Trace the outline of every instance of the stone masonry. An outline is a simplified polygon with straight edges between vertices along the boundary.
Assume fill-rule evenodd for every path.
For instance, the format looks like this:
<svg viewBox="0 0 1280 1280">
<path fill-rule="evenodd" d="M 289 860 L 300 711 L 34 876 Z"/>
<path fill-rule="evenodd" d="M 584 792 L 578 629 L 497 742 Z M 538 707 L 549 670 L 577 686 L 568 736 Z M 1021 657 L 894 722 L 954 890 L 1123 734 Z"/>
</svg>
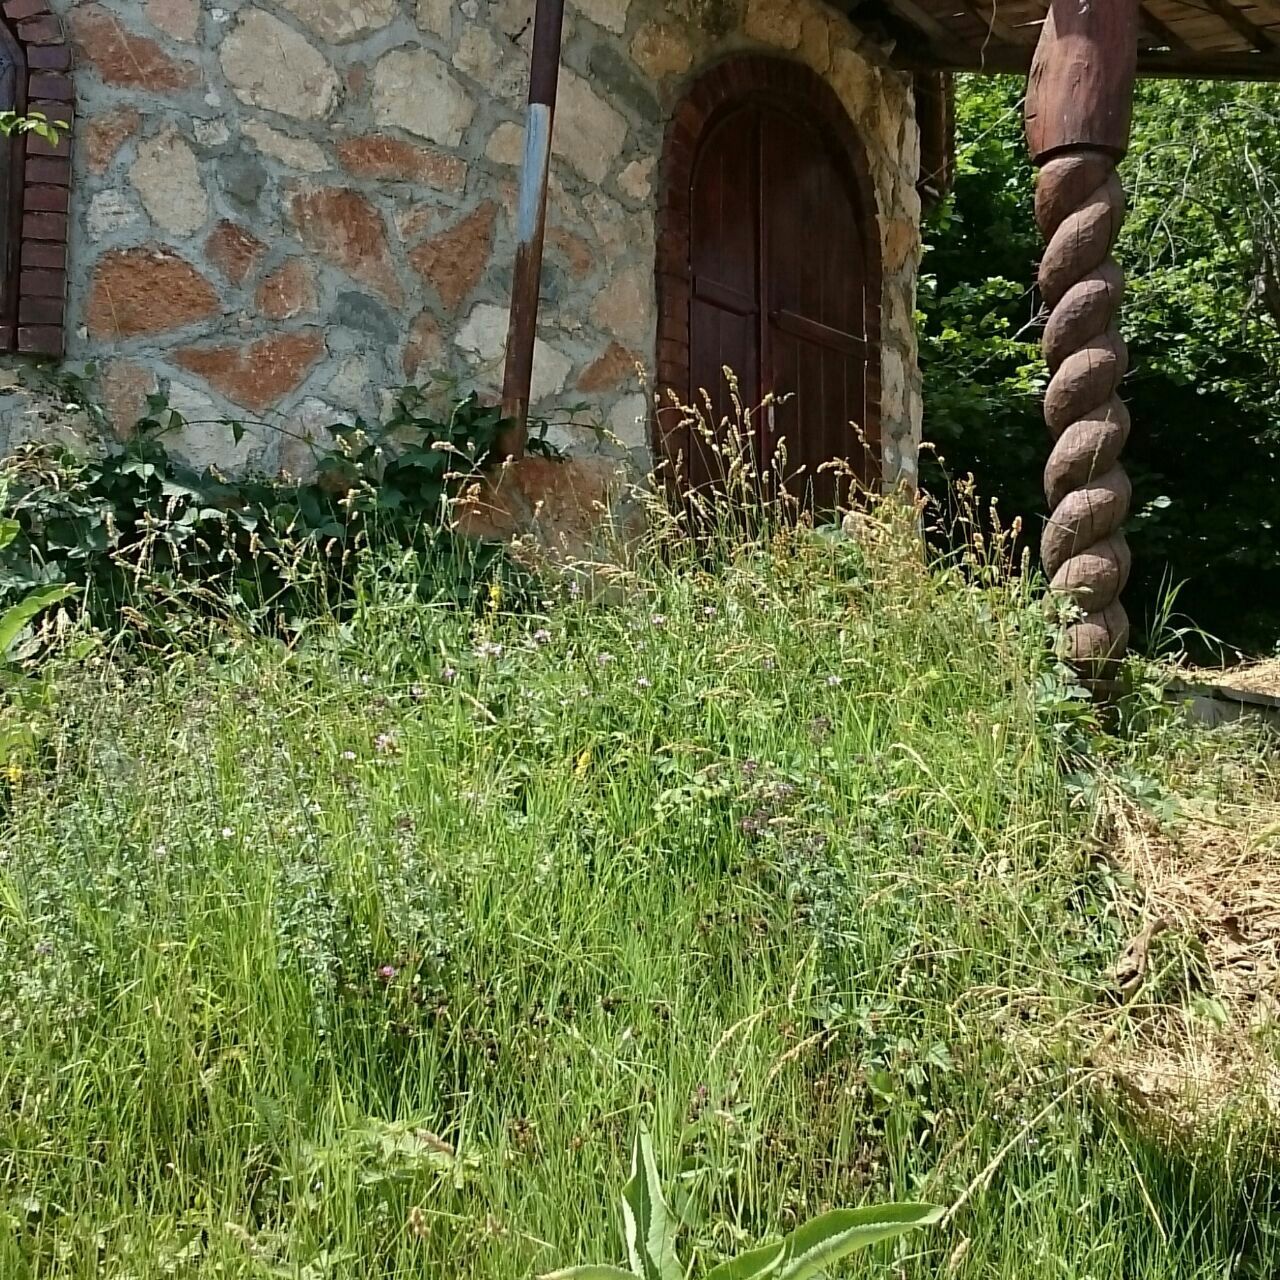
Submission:
<svg viewBox="0 0 1280 1280">
<path fill-rule="evenodd" d="M 304 439 L 340 417 L 378 415 L 390 387 L 439 375 L 493 394 L 500 378 L 513 258 L 512 224 L 534 0 L 53 0 L 75 43 L 76 139 L 72 196 L 68 354 L 71 364 L 97 363 L 102 400 L 123 436 L 159 384 L 192 424 L 175 447 L 196 462 L 305 471 L 310 453 Z M 922 415 L 912 311 L 919 246 L 918 139 L 908 78 L 881 68 L 858 31 L 819 0 L 569 0 L 551 183 L 542 317 L 534 369 L 535 410 L 553 418 L 552 439 L 580 453 L 614 450 L 596 428 L 603 426 L 642 461 L 648 440 L 648 400 L 635 366 L 652 367 L 655 332 L 654 273 L 658 165 L 666 120 L 693 75 L 730 51 L 764 50 L 806 62 L 835 88 L 865 143 L 877 192 L 884 263 L 882 423 L 885 478 L 913 478 Z M 249 426 L 237 445 L 225 419 Z"/>
</svg>

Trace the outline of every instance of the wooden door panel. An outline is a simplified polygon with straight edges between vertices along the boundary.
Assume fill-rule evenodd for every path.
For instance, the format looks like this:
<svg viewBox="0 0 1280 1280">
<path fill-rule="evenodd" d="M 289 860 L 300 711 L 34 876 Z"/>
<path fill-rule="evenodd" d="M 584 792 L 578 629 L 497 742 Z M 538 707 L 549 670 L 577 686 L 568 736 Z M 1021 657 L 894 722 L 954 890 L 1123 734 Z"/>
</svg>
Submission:
<svg viewBox="0 0 1280 1280">
<path fill-rule="evenodd" d="M 841 352 L 846 355 L 858 358 L 865 356 L 866 341 L 848 332 L 817 321 L 805 315 L 783 308 L 776 308 L 770 311 L 769 320 L 776 329 L 817 346 Z"/>
<path fill-rule="evenodd" d="M 769 454 L 774 456 L 782 446 L 786 464 L 782 478 L 790 494 L 813 502 L 821 509 L 830 509 L 846 499 L 849 485 L 846 470 L 828 465 L 839 460 L 857 463 L 857 436 L 847 425 L 852 406 L 859 403 L 863 374 L 861 361 L 779 330 L 771 336 L 771 359 L 774 379 L 786 390 L 770 414 Z"/>
<path fill-rule="evenodd" d="M 868 341 L 867 233 L 853 176 L 821 130 L 800 111 L 762 98 L 748 101 L 713 124 L 702 141 L 693 170 L 690 206 L 690 393 L 701 402 L 708 392 L 714 428 L 735 411 L 721 370 L 727 366 L 737 373 L 743 405 L 753 411 L 769 390 L 779 397 L 770 412 L 757 414 L 752 444 L 762 465 L 769 466 L 780 441 L 785 440 L 787 487 L 828 510 L 845 496 L 827 462 L 844 458 L 863 479 L 870 471 L 854 424 L 866 425 Z M 721 463 L 694 441 L 689 448 L 689 479 L 701 484 L 720 475 Z"/>
<path fill-rule="evenodd" d="M 703 143 L 694 169 L 691 199 L 690 391 L 697 407 L 710 406 L 710 428 L 718 434 L 721 421 L 736 414 L 723 369 L 730 368 L 736 376 L 746 405 L 754 405 L 760 394 L 759 346 L 760 312 L 758 219 L 759 166 L 757 114 L 748 105 L 731 113 L 712 128 Z M 722 465 L 695 430 L 689 446 L 688 479 L 697 486 L 715 480 L 722 474 Z"/>
<path fill-rule="evenodd" d="M 818 130 L 802 119 L 776 109 L 763 114 L 761 127 L 763 298 L 766 315 L 762 360 L 764 385 L 782 400 L 773 413 L 774 435 L 786 438 L 792 489 L 806 490 L 819 507 L 831 507 L 841 498 L 835 471 L 823 464 L 846 459 L 862 477 L 866 464 L 853 422 L 862 425 L 865 406 L 866 326 L 866 269 L 860 217 L 848 175 L 843 174 Z"/>
<path fill-rule="evenodd" d="M 727 419 L 732 422 L 736 416 L 730 388 L 722 370 L 730 368 L 738 380 L 746 406 L 752 408 L 759 380 L 758 357 L 758 317 L 755 313 L 744 316 L 717 308 L 695 298 L 691 306 L 691 384 L 697 407 L 710 417 L 709 428 L 718 438 L 727 434 L 721 424 Z M 696 438 L 690 441 L 688 477 L 697 486 L 722 477 L 722 466 L 705 439 Z"/>
</svg>

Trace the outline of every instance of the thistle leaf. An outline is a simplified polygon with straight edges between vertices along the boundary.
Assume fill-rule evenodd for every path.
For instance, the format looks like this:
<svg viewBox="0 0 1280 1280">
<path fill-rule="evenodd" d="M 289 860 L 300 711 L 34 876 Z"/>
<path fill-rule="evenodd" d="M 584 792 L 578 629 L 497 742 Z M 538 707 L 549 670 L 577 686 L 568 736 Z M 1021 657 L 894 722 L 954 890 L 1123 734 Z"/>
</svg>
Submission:
<svg viewBox="0 0 1280 1280">
<path fill-rule="evenodd" d="M 720 1264 L 707 1273 L 705 1280 L 761 1280 L 765 1277 L 774 1276 L 783 1261 L 786 1251 L 785 1243 L 776 1242 L 752 1250 Z"/>
<path fill-rule="evenodd" d="M 612 1266 L 589 1264 L 584 1266 L 574 1267 L 542 1275 L 538 1280 L 636 1280 L 632 1273 Z"/>
<path fill-rule="evenodd" d="M 807 1280 L 825 1271 L 842 1258 L 875 1244 L 936 1223 L 943 1215 L 943 1210 L 936 1206 L 912 1204 L 871 1205 L 855 1210 L 836 1210 L 820 1216 L 799 1228 L 783 1241 L 785 1253 L 781 1266 L 773 1274 L 776 1280 Z"/>
<path fill-rule="evenodd" d="M 622 1204 L 628 1252 L 633 1272 L 644 1280 L 684 1280 L 684 1272 L 674 1253 L 674 1230 L 669 1219 L 648 1131 L 642 1127 L 637 1134 L 633 1154 L 631 1177 L 623 1188 Z"/>
</svg>

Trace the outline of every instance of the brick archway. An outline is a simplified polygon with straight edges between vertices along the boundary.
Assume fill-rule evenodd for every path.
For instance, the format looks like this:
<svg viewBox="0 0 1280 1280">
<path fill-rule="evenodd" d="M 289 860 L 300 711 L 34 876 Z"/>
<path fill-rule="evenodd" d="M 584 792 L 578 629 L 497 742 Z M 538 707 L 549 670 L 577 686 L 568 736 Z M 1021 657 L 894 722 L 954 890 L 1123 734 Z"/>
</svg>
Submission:
<svg viewBox="0 0 1280 1280">
<path fill-rule="evenodd" d="M 34 133 L 0 140 L 9 150 L 9 184 L 0 216 L 5 222 L 3 274 L 0 281 L 0 352 L 19 352 L 33 355 L 62 356 L 65 345 L 66 269 L 71 161 L 71 128 L 74 119 L 71 49 L 61 17 L 54 13 L 47 0 L 3 0 L 4 46 L 13 65 L 12 108 L 20 113 L 41 112 L 49 121 L 64 124 L 56 147 Z"/>
<path fill-rule="evenodd" d="M 690 371 L 690 282 L 691 190 L 700 140 L 722 115 L 754 97 L 788 101 L 821 125 L 853 176 L 866 224 L 868 299 L 865 339 L 872 354 L 866 373 L 866 394 L 870 411 L 864 429 L 875 477 L 879 475 L 881 314 L 883 283 L 878 204 L 865 150 L 856 129 L 833 89 L 812 70 L 797 62 L 764 55 L 736 55 L 709 68 L 694 81 L 674 111 L 666 131 L 660 170 L 660 201 L 657 217 L 656 294 L 658 318 L 656 342 L 656 389 L 660 398 L 653 424 L 655 458 L 661 460 L 688 453 L 688 430 L 679 411 L 664 407 L 673 393 L 681 403 L 688 396 Z"/>
</svg>

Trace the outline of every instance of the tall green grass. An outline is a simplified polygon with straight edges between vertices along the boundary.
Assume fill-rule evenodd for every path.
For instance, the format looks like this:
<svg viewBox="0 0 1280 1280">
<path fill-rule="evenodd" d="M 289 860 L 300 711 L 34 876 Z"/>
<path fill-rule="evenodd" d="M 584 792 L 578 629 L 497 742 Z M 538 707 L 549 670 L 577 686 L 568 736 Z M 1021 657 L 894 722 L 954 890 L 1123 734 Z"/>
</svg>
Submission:
<svg viewBox="0 0 1280 1280">
<path fill-rule="evenodd" d="M 234 630 L 148 658 L 82 643 L 52 677 L 44 763 L 12 776 L 0 836 L 0 1275 L 4 1280 L 421 1277 L 515 1280 L 574 1263 L 621 1257 L 614 1199 L 638 1124 L 648 1122 L 683 1218 L 681 1252 L 708 1263 L 830 1206 L 883 1198 L 965 1202 L 944 1228 L 848 1264 L 848 1276 L 1155 1280 L 1280 1274 L 1275 1177 L 1256 1143 L 1233 1130 L 1179 1155 L 1115 1114 L 1077 1033 L 1122 939 L 1064 781 L 1059 729 L 1066 691 L 1048 656 L 1042 612 L 1023 585 L 948 568 L 927 573 L 899 522 L 862 541 L 783 531 L 710 568 L 670 555 L 623 575 L 606 605 L 553 582 L 533 609 L 510 610 L 498 587 L 473 615 L 424 605 L 399 573 L 370 571 L 354 614 L 284 647 Z"/>
</svg>

